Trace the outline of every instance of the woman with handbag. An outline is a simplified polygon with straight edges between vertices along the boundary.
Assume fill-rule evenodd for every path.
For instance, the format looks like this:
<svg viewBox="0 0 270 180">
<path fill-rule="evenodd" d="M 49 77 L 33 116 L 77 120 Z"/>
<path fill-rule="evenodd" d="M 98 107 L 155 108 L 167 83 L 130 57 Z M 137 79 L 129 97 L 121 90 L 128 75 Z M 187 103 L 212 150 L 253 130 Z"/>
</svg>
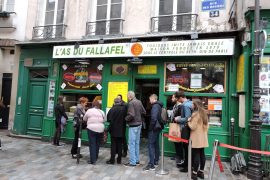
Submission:
<svg viewBox="0 0 270 180">
<path fill-rule="evenodd" d="M 193 180 L 197 180 L 197 177 L 204 179 L 204 173 L 205 161 L 205 157 L 204 148 L 209 146 L 208 145 L 208 127 L 209 129 L 208 122 L 208 118 L 207 111 L 204 109 L 203 104 L 200 99 L 197 99 L 193 100 L 193 107 L 194 111 L 192 114 L 191 118 L 188 119 L 188 125 L 191 130 L 190 133 L 190 138 L 192 142 L 192 168 L 193 166 L 192 178 Z"/>
<path fill-rule="evenodd" d="M 81 115 L 85 116 L 84 115 L 85 113 L 85 109 L 88 102 L 88 99 L 86 97 L 82 97 L 79 99 L 79 103 L 81 104 L 78 104 L 74 113 L 73 125 L 74 127 L 74 137 L 72 146 L 71 151 L 72 158 L 77 158 L 78 143 L 79 133 L 79 126 Z M 80 153 L 80 158 L 82 158 L 82 156 Z"/>
<path fill-rule="evenodd" d="M 58 98 L 58 102 L 54 109 L 55 113 L 55 129 L 56 127 L 53 140 L 53 145 L 60 146 L 62 146 L 59 144 L 61 133 L 61 119 L 64 118 L 65 118 L 67 121 L 68 117 L 65 112 L 65 109 L 63 103 L 63 96 L 59 96 Z"/>
<path fill-rule="evenodd" d="M 100 144 L 103 137 L 104 128 L 105 116 L 104 112 L 101 110 L 100 109 L 101 106 L 97 99 L 92 102 L 92 108 L 88 109 L 83 118 L 83 120 L 87 122 L 87 127 L 89 143 L 90 158 L 88 162 L 88 164 L 90 164 L 95 165 L 98 158 Z"/>
</svg>

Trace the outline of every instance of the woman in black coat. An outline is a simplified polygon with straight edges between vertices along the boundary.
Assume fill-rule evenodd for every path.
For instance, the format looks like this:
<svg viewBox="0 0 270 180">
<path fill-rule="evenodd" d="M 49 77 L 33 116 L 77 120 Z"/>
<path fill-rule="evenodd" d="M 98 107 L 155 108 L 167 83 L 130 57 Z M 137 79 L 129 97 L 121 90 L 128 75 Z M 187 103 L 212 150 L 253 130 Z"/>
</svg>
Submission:
<svg viewBox="0 0 270 180">
<path fill-rule="evenodd" d="M 121 164 L 122 150 L 122 144 L 124 136 L 125 128 L 125 117 L 127 113 L 125 105 L 122 103 L 121 99 L 117 98 L 115 100 L 114 98 L 114 103 L 113 107 L 109 110 L 107 117 L 107 121 L 110 122 L 110 125 L 108 130 L 111 135 L 111 158 L 105 163 L 110 164 L 114 164 L 115 160 L 115 154 L 118 153 L 117 162 L 119 164 Z"/>
<path fill-rule="evenodd" d="M 59 141 L 60 141 L 61 131 L 61 119 L 62 117 L 66 119 L 67 120 L 68 120 L 68 116 L 66 115 L 63 103 L 63 96 L 59 96 L 58 98 L 58 102 L 54 109 L 55 113 L 55 129 L 56 127 L 53 140 L 53 145 L 60 146 Z"/>
</svg>

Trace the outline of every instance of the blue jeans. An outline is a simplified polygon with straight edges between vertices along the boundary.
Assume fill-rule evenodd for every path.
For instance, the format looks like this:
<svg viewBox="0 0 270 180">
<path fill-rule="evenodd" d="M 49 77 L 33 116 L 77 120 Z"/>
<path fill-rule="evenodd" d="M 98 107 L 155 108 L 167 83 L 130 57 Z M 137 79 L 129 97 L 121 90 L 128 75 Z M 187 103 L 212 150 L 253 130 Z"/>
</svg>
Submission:
<svg viewBox="0 0 270 180">
<path fill-rule="evenodd" d="M 158 163 L 159 159 L 159 137 L 161 130 L 157 130 L 155 131 L 151 130 L 150 132 L 149 130 L 148 137 L 148 148 L 149 162 L 148 164 L 152 166 L 153 166 Z"/>
<path fill-rule="evenodd" d="M 100 144 L 102 136 L 102 133 L 95 132 L 91 130 L 88 129 L 88 134 L 89 144 L 90 158 L 90 162 L 92 163 L 96 163 L 96 162 L 98 158 Z"/>
<path fill-rule="evenodd" d="M 129 127 L 129 147 L 130 161 L 129 163 L 133 165 L 136 165 L 136 162 L 139 162 L 139 153 L 140 139 L 141 129 L 142 125 L 141 125 L 137 127 Z"/>
</svg>

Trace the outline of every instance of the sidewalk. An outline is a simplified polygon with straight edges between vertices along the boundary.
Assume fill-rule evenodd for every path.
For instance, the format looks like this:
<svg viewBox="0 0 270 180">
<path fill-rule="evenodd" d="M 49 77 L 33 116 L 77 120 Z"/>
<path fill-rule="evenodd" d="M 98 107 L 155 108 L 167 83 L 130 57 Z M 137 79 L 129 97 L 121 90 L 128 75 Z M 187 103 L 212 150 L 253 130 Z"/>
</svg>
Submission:
<svg viewBox="0 0 270 180">
<path fill-rule="evenodd" d="M 82 146 L 82 153 L 83 157 L 81 160 L 79 165 L 76 164 L 76 160 L 71 158 L 70 152 L 71 146 L 70 144 L 65 144 L 65 146 L 57 147 L 52 145 L 48 142 L 43 142 L 39 140 L 35 140 L 9 137 L 5 134 L 9 132 L 0 130 L 0 138 L 2 142 L 2 151 L 0 151 L 0 180 L 14 180 L 21 179 L 25 180 L 44 179 L 48 180 L 55 179 L 65 180 L 68 179 L 73 179 L 117 180 L 135 179 L 138 180 L 162 180 L 168 179 L 172 180 L 187 179 L 187 173 L 180 173 L 176 167 L 174 162 L 165 156 L 165 168 L 170 170 L 168 175 L 160 176 L 161 175 L 156 175 L 154 171 L 145 172 L 141 170 L 147 164 L 147 148 L 141 148 L 140 156 L 141 160 L 141 165 L 134 167 L 126 167 L 123 165 L 107 165 L 106 162 L 110 156 L 110 148 L 101 148 L 99 158 L 96 165 L 88 165 L 87 161 L 89 157 L 89 151 L 87 146 Z M 244 175 L 235 176 L 231 174 L 228 163 L 223 163 L 225 171 L 224 173 L 220 173 L 217 165 L 214 174 L 214 179 L 223 180 L 241 180 L 246 179 Z M 205 171 L 206 178 L 207 180 L 210 165 L 210 161 L 207 161 Z M 122 163 L 124 163 L 129 159 L 123 158 Z"/>
</svg>

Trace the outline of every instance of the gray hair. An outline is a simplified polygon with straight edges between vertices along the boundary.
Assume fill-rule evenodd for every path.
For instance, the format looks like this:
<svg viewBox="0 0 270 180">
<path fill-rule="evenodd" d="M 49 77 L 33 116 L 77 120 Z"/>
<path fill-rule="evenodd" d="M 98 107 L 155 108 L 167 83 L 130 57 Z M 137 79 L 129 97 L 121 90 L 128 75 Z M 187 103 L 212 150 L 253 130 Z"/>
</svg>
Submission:
<svg viewBox="0 0 270 180">
<path fill-rule="evenodd" d="M 128 91 L 128 96 L 132 99 L 136 98 L 135 97 L 135 93 L 132 91 Z"/>
<path fill-rule="evenodd" d="M 150 98 L 155 98 L 153 99 L 158 100 L 158 96 L 156 94 L 152 94 L 151 96 L 150 94 Z"/>
</svg>

